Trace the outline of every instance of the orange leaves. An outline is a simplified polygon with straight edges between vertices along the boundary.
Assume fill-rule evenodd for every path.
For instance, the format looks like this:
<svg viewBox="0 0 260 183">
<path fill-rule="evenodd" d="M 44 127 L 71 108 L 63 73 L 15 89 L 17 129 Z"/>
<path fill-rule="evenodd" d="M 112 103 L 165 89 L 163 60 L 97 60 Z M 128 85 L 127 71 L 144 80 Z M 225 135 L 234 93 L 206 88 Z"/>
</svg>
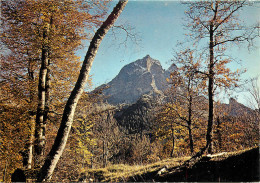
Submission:
<svg viewBox="0 0 260 183">
<path fill-rule="evenodd" d="M 11 40 L 17 42 L 17 45 L 21 44 L 21 41 L 30 43 L 29 42 L 33 41 L 40 47 L 43 40 L 41 40 L 43 29 L 46 24 L 51 24 L 49 38 L 51 38 L 49 44 L 55 48 L 62 49 L 58 45 L 62 44 L 65 40 L 67 47 L 66 49 L 78 47 L 81 43 L 79 40 L 86 39 L 91 39 L 85 32 L 85 28 L 92 29 L 99 24 L 101 20 L 104 15 L 103 12 L 105 12 L 104 6 L 107 2 L 99 2 L 97 3 L 86 6 L 86 2 L 84 6 L 81 0 L 73 1 L 47 1 L 25 0 L 27 1 L 13 3 L 14 10 L 9 10 L 5 4 L 3 6 L 3 15 L 11 21 L 5 21 L 5 32 L 5 37 L 10 37 L 10 35 L 15 35 L 15 37 L 20 39 Z M 95 7 L 99 14 L 89 11 Z M 10 44 L 6 43 L 9 48 L 13 48 L 14 43 Z M 18 23 L 14 26 L 10 23 L 13 21 Z M 63 48 L 64 52 L 67 51 Z M 17 12 L 16 9 L 20 9 Z"/>
<path fill-rule="evenodd" d="M 75 52 L 79 49 L 83 39 L 90 39 L 92 35 L 85 33 L 86 29 L 94 29 L 97 24 L 101 21 L 106 11 L 106 1 L 92 3 L 79 0 L 74 1 L 74 0 L 63 1 L 59 0 L 45 0 L 41 1 L 35 0 L 26 0 L 24 1 L 13 1 L 12 3 L 4 2 L 3 1 L 2 10 L 3 19 L 7 19 L 3 23 L 3 34 L 0 34 L 1 40 L 10 51 L 10 55 L 13 59 L 11 64 L 6 65 L 6 73 L 10 73 L 9 77 L 9 81 L 16 82 L 17 75 L 26 75 L 28 65 L 34 62 L 33 73 L 34 78 L 37 77 L 39 64 L 42 52 L 42 45 L 46 45 L 50 51 L 50 57 L 51 63 L 50 67 L 51 71 L 51 78 L 54 80 L 58 78 L 64 81 L 59 83 L 66 83 L 66 87 L 63 85 L 59 86 L 57 81 L 57 86 L 52 86 L 55 88 L 71 87 L 70 83 L 75 82 L 75 76 L 79 69 L 79 59 L 75 57 Z M 49 31 L 47 34 L 47 39 L 42 38 L 45 27 L 49 27 Z M 3 60 L 11 60 L 8 54 Z M 64 92 L 69 90 L 67 88 Z M 10 72 L 12 69 L 13 73 Z"/>
<path fill-rule="evenodd" d="M 24 147 L 26 143 L 27 138 L 31 132 L 30 127 L 29 129 L 30 123 L 30 119 L 28 114 L 26 110 L 28 106 L 26 104 L 22 107 L 18 107 L 14 104 L 10 103 L 2 103 L 3 93 L 1 93 L 1 97 L 0 108 L 1 112 L 0 117 L 1 121 L 0 126 L 0 132 L 1 136 L 0 141 L 0 169 L 4 170 L 5 166 L 7 166 L 7 176 L 8 176 L 6 180 L 9 180 L 11 173 L 18 167 L 22 166 L 21 156 L 21 152 L 24 151 Z"/>
<path fill-rule="evenodd" d="M 86 29 L 95 29 L 96 25 L 101 21 L 105 14 L 106 10 L 105 6 L 106 2 L 104 1 L 93 3 L 88 1 L 84 1 L 84 6 L 82 0 L 70 0 L 66 1 L 58 0 L 45 0 L 41 1 L 35 0 L 25 0 L 23 1 L 3 1 L 1 5 L 2 31 L 0 35 L 1 42 L 8 51 L 4 54 L 1 54 L 1 70 L 2 88 L 0 99 L 1 112 L 4 107 L 8 106 L 10 108 L 4 110 L 0 115 L 2 121 L 1 132 L 1 138 L 4 137 L 2 144 L 0 153 L 4 152 L 4 154 L 12 153 L 13 157 L 7 158 L 9 162 L 8 166 L 11 164 L 18 167 L 20 158 L 19 151 L 23 150 L 25 143 L 28 139 L 27 135 L 31 132 L 31 124 L 28 120 L 36 110 L 37 104 L 37 84 L 39 72 L 39 67 L 41 62 L 43 47 L 48 48 L 50 65 L 49 64 L 50 80 L 50 106 L 47 108 L 60 114 L 65 100 L 68 96 L 77 78 L 80 66 L 80 60 L 75 54 L 81 44 L 83 39 L 90 39 L 91 35 L 86 33 Z M 58 116 L 53 114 L 47 117 L 50 120 L 57 121 Z M 0 160 L 2 164 L 5 159 L 1 156 Z M 8 149 L 2 152 L 2 147 Z M 45 31 L 47 26 L 50 31 Z M 47 131 L 47 137 L 49 132 Z"/>
<path fill-rule="evenodd" d="M 215 63 L 215 67 L 214 71 L 215 73 L 215 83 L 217 86 L 221 88 L 221 87 L 228 88 L 232 87 L 236 87 L 238 86 L 237 82 L 238 84 L 240 74 L 243 73 L 242 71 L 238 69 L 235 71 L 231 71 L 230 68 L 227 68 L 227 63 L 228 65 L 231 61 L 231 59 L 222 59 L 224 60 L 219 60 L 219 61 Z"/>
</svg>

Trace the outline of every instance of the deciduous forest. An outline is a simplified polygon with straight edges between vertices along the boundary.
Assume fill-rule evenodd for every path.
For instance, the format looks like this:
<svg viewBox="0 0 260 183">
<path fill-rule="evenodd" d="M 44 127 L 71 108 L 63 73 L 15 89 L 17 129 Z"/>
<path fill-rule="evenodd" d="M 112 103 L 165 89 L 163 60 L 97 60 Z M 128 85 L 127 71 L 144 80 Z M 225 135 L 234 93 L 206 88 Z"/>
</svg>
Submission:
<svg viewBox="0 0 260 183">
<path fill-rule="evenodd" d="M 118 29 L 125 36 L 125 40 L 132 40 L 138 36 L 129 25 L 116 23 L 127 7 L 128 0 L 121 0 L 113 4 L 110 0 L 98 1 L 74 0 L 17 0 L 13 1 L 1 0 L 1 23 L 0 42 L 1 46 L 0 103 L 0 182 L 40 182 L 51 181 L 55 182 L 86 181 L 124 182 L 167 181 L 259 181 L 259 142 L 260 96 L 259 75 L 245 79 L 241 77 L 247 71 L 241 68 L 235 70 L 229 66 L 236 60 L 228 54 L 231 47 L 246 46 L 248 50 L 259 49 L 259 21 L 249 25 L 240 20 L 239 13 L 241 9 L 257 5 L 248 1 L 187 1 L 181 2 L 186 8 L 183 28 L 187 41 L 181 40 L 174 48 L 169 69 L 163 69 L 159 61 L 148 55 L 123 67 L 115 78 L 109 83 L 93 88 L 92 78 L 101 73 L 91 76 L 90 71 L 103 39 L 110 30 Z M 248 105 L 244 105 L 231 96 L 227 104 L 218 97 L 222 95 L 227 96 L 236 90 L 247 92 Z M 83 62 L 77 53 L 88 44 Z"/>
</svg>

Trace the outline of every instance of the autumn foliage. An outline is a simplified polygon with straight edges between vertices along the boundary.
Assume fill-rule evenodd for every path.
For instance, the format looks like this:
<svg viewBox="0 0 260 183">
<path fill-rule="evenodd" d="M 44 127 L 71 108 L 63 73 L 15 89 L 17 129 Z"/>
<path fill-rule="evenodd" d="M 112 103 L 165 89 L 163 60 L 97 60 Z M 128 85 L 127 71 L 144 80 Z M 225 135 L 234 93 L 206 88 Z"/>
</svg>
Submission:
<svg viewBox="0 0 260 183">
<path fill-rule="evenodd" d="M 83 41 L 90 39 L 95 28 L 100 25 L 106 12 L 107 1 L 99 2 L 95 3 L 82 1 L 46 1 L 25 0 L 21 1 L 1 1 L 1 40 L 3 51 L 1 55 L 1 121 L 4 120 L 1 129 L 2 134 L 10 134 L 1 136 L 4 143 L 0 145 L 4 150 L 1 154 L 2 168 L 7 176 L 2 180 L 8 180 L 15 167 L 22 167 L 22 161 L 15 161 L 15 159 L 26 161 L 30 155 L 29 148 L 35 139 L 33 137 L 38 127 L 35 127 L 35 121 L 37 110 L 39 103 L 38 97 L 40 91 L 38 86 L 44 56 L 48 61 L 45 67 L 47 68 L 46 81 L 46 93 L 44 111 L 46 113 L 44 125 L 49 125 L 43 129 L 43 137 L 45 142 L 53 142 L 46 138 L 52 136 L 49 134 L 55 132 L 56 121 L 60 118 L 60 114 L 65 104 L 64 103 L 76 81 L 80 66 L 80 58 L 76 55 L 76 51 L 81 48 Z M 4 155 L 7 151 L 12 149 L 17 149 L 12 153 L 12 157 Z M 14 144 L 6 143 L 13 138 L 20 141 L 13 141 Z M 22 147 L 17 148 L 17 144 Z M 16 130 L 20 131 L 17 134 Z M 48 149 L 48 143 L 46 148 Z"/>
<path fill-rule="evenodd" d="M 145 164 L 168 158 L 192 156 L 201 151 L 208 149 L 208 153 L 239 150 L 258 145 L 259 139 L 259 111 L 238 105 L 244 113 L 234 113 L 231 104 L 224 104 L 216 100 L 216 96 L 227 92 L 239 86 L 240 76 L 244 70 L 231 70 L 228 66 L 233 60 L 225 54 L 228 50 L 228 45 L 252 39 L 253 34 L 239 33 L 245 29 L 240 23 L 237 14 L 238 10 L 244 6 L 244 1 L 228 1 L 186 2 L 189 6 L 186 12 L 188 33 L 187 37 L 193 43 L 186 47 L 179 47 L 174 54 L 172 61 L 177 65 L 177 69 L 171 72 L 168 78 L 163 96 L 143 96 L 146 106 L 142 103 L 136 107 L 124 105 L 113 106 L 105 102 L 102 89 L 91 92 L 84 91 L 84 83 L 91 89 L 91 80 L 87 77 L 99 45 L 106 33 L 120 14 L 127 1 L 120 1 L 116 14 L 112 14 L 105 24 L 101 24 L 107 13 L 109 1 L 61 0 L 21 0 L 19 1 L 1 1 L 1 26 L 0 40 L 2 44 L 0 82 L 0 162 L 1 181 L 10 181 L 11 175 L 15 169 L 20 168 L 34 174 L 28 176 L 29 180 L 35 181 L 40 168 L 49 166 L 50 157 L 55 155 L 55 148 L 64 145 L 58 159 L 62 156 L 56 168 L 57 159 L 54 164 L 55 173 L 50 175 L 53 181 L 78 181 L 81 173 L 87 168 L 104 168 L 112 164 L 125 164 L 136 165 Z M 77 55 L 77 51 L 88 41 L 92 39 L 91 46 L 80 72 L 80 59 Z M 249 90 L 259 109 L 259 90 L 253 82 Z M 66 133 L 66 142 L 61 145 L 57 137 L 59 121 L 62 121 L 60 133 Z M 132 109 L 131 116 L 117 117 L 128 109 Z M 100 30 L 93 39 L 93 33 L 101 25 Z M 48 180 L 47 174 L 37 180 Z M 198 48 L 205 43 L 204 49 L 201 53 Z M 142 128 L 133 131 L 133 126 Z M 82 73 L 77 82 L 78 74 Z M 73 116 L 68 118 L 67 113 Z M 54 147 L 54 142 L 59 145 Z"/>
</svg>

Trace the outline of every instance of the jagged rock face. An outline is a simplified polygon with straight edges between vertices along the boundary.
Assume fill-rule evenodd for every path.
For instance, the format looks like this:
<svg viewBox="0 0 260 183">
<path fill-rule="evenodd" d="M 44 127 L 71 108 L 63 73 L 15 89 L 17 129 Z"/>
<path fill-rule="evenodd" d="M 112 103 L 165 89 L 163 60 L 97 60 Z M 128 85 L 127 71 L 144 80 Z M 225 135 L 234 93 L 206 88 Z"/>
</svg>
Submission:
<svg viewBox="0 0 260 183">
<path fill-rule="evenodd" d="M 251 114 L 253 113 L 252 109 L 249 108 L 238 102 L 233 98 L 231 98 L 230 97 L 228 106 L 229 110 L 229 115 L 232 116 L 242 116 L 246 115 Z"/>
<path fill-rule="evenodd" d="M 108 102 L 112 104 L 118 104 L 123 103 L 130 104 L 135 102 L 144 94 L 151 94 L 158 95 L 156 94 L 162 95 L 162 91 L 166 86 L 166 79 L 169 75 L 170 71 L 171 71 L 177 67 L 173 65 L 169 68 L 170 70 L 165 71 L 162 67 L 159 61 L 154 59 L 148 55 L 143 58 L 129 64 L 123 67 L 119 73 L 112 81 L 107 84 L 109 88 L 104 90 L 105 95 L 109 96 Z"/>
</svg>

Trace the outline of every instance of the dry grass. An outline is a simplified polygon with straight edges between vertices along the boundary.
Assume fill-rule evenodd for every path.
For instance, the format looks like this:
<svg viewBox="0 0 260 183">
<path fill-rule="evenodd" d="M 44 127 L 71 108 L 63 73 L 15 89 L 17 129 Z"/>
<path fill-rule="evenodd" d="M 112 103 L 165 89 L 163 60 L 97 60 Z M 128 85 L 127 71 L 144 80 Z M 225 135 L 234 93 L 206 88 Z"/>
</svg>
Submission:
<svg viewBox="0 0 260 183">
<path fill-rule="evenodd" d="M 156 172 L 166 166 L 169 167 L 174 167 L 179 166 L 189 159 L 190 159 L 189 155 L 188 157 L 175 158 L 171 158 L 156 162 L 151 164 L 145 165 L 133 165 L 117 164 L 109 166 L 105 168 L 95 169 L 90 169 L 86 170 L 88 177 L 92 178 L 93 179 L 98 179 L 98 181 L 112 182 L 127 181 L 128 178 L 152 172 Z"/>
<path fill-rule="evenodd" d="M 117 164 L 109 166 L 105 168 L 95 169 L 89 169 L 85 170 L 86 173 L 88 178 L 92 178 L 94 181 L 105 182 L 123 182 L 128 181 L 130 177 L 131 178 L 149 173 L 157 172 L 166 166 L 171 169 L 172 168 L 177 167 L 183 164 L 183 163 L 191 158 L 190 156 L 186 156 L 188 157 L 172 158 L 171 158 L 163 160 L 153 163 L 145 165 L 133 165 Z M 223 160 L 229 157 L 238 155 L 254 148 L 248 148 L 242 150 L 231 152 L 226 152 L 218 156 L 217 154 L 209 161 L 218 161 Z"/>
<path fill-rule="evenodd" d="M 231 152 L 226 152 L 222 155 L 212 158 L 211 161 L 220 161 L 232 156 L 236 156 L 241 154 L 245 152 L 255 148 L 259 146 L 253 146 L 255 147 L 246 148 L 242 150 L 233 151 Z"/>
</svg>

